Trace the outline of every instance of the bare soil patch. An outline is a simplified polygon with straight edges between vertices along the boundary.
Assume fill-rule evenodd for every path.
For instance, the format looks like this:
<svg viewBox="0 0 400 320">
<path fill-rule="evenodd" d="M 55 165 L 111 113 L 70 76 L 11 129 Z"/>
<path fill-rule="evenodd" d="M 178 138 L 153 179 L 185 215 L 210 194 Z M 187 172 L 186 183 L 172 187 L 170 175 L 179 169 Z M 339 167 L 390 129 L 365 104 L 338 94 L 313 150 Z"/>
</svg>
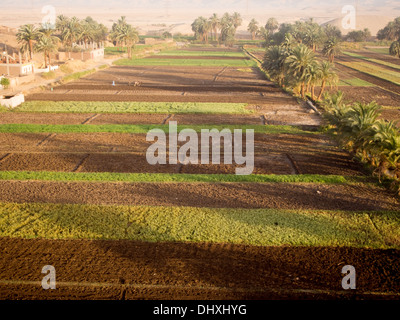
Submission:
<svg viewBox="0 0 400 320">
<path fill-rule="evenodd" d="M 257 68 L 247 68 L 252 72 L 243 72 L 240 68 L 228 67 L 193 67 L 143 66 L 125 67 L 116 66 L 100 71 L 72 83 L 55 87 L 53 91 L 45 91 L 27 96 L 26 100 L 67 101 L 154 101 L 166 102 L 170 101 L 179 102 L 215 102 L 267 104 L 275 104 L 296 105 L 297 101 L 292 97 L 284 93 L 270 82 L 266 80 L 263 74 Z M 137 87 L 128 84 L 137 81 L 141 82 L 141 86 Z"/>
<path fill-rule="evenodd" d="M 74 169 L 82 158 L 86 155 L 85 161 L 79 166 L 78 171 L 87 172 L 138 172 L 201 173 L 221 173 L 234 174 L 238 164 L 225 165 L 223 156 L 224 148 L 222 144 L 221 149 L 221 164 L 158 165 L 154 166 L 148 164 L 145 153 L 152 142 L 146 140 L 146 134 L 102 133 L 64 133 L 51 135 L 45 134 L 15 134 L 17 139 L 12 138 L 14 134 L 0 134 L 0 138 L 4 141 L 0 149 L 3 154 L 11 154 L 0 162 L 0 170 L 33 170 L 70 171 Z M 344 152 L 339 150 L 334 142 L 321 135 L 305 135 L 277 134 L 271 135 L 255 134 L 254 148 L 255 154 L 255 165 L 254 174 L 320 174 L 359 175 L 361 168 Z M 185 141 L 178 144 L 183 145 Z M 39 141 L 43 142 L 38 146 Z"/>
<path fill-rule="evenodd" d="M 148 299 L 157 300 L 192 299 L 196 300 L 221 299 L 253 300 L 258 299 L 335 299 L 350 300 L 357 299 L 390 299 L 397 300 L 400 289 L 398 279 L 400 260 L 399 250 L 379 250 L 348 248 L 306 247 L 261 247 L 240 245 L 201 243 L 152 243 L 129 241 L 42 240 L 38 239 L 27 240 L 2 238 L 0 242 L 0 295 L 2 299 Z M 40 269 L 49 264 L 55 266 L 57 274 L 57 290 L 43 290 L 39 284 L 43 276 Z M 342 275 L 341 268 L 345 265 L 353 265 L 357 271 L 357 290 L 346 291 L 341 288 Z M 37 285 L 18 284 L 18 281 L 33 282 Z M 376 292 L 373 296 L 367 292 Z"/>
<path fill-rule="evenodd" d="M 18 181 L 3 181 L 0 185 L 0 200 L 7 202 L 27 203 L 34 202 L 115 205 L 183 206 L 192 207 L 231 208 L 259 208 L 333 210 L 351 211 L 398 210 L 399 202 L 383 189 L 369 185 L 329 185 L 277 183 L 258 184 L 254 183 L 223 183 L 219 184 L 199 183 L 97 183 L 71 182 Z"/>
</svg>

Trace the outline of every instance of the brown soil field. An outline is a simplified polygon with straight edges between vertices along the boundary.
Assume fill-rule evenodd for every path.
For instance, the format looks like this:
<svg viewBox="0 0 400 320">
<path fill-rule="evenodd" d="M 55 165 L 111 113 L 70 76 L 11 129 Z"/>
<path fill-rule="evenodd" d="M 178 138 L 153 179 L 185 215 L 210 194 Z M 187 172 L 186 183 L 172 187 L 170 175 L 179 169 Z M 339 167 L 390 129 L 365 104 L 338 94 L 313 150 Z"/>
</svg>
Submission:
<svg viewBox="0 0 400 320">
<path fill-rule="evenodd" d="M 399 105 L 400 95 L 385 90 L 385 89 L 377 87 L 359 87 L 349 86 L 347 87 L 340 87 L 340 89 L 345 95 L 345 100 L 349 103 L 361 102 L 368 103 L 375 101 L 379 104 L 385 106 L 390 106 L 395 107 Z M 331 90 L 329 87 L 325 90 L 328 92 L 336 92 L 336 89 Z M 392 118 L 387 120 L 393 120 Z"/>
<path fill-rule="evenodd" d="M 210 174 L 235 174 L 235 169 L 242 166 L 224 164 L 221 158 L 221 164 L 206 164 L 168 165 L 149 165 L 144 153 L 137 154 L 133 153 L 59 153 L 55 152 L 45 153 L 3 153 L 0 157 L 0 171 L 11 171 L 17 170 L 28 171 L 53 171 L 106 172 L 145 173 L 187 173 Z M 309 174 L 360 175 L 361 168 L 343 153 L 334 153 L 321 155 L 317 153 L 308 155 L 293 153 L 289 154 L 270 152 L 263 155 L 255 155 L 254 169 L 253 174 Z M 1 156 L 8 156 L 1 160 Z"/>
<path fill-rule="evenodd" d="M 398 210 L 399 202 L 383 189 L 372 185 L 332 185 L 276 183 L 171 183 L 96 183 L 74 182 L 22 181 L 3 181 L 0 185 L 0 201 L 22 203 L 41 202 L 66 204 L 125 205 L 170 206 L 223 208 L 266 208 L 289 209 L 334 210 L 350 211 Z"/>
<path fill-rule="evenodd" d="M 192 164 L 182 165 L 148 165 L 146 158 L 146 150 L 153 143 L 146 141 L 146 134 L 96 133 L 65 133 L 61 134 L 15 134 L 18 139 L 14 139 L 14 134 L 0 134 L 0 153 L 8 156 L 0 160 L 0 171 L 17 170 L 36 171 L 40 170 L 63 171 L 100 172 L 150 172 L 187 173 L 197 173 L 212 174 L 217 173 L 234 174 L 237 164 L 224 165 L 223 153 L 224 149 L 221 145 L 221 164 L 217 165 Z M 254 149 L 255 153 L 254 174 L 320 174 L 359 175 L 361 168 L 345 153 L 341 151 L 330 141 L 326 137 L 318 135 L 292 135 L 288 134 L 274 135 L 255 134 Z M 183 145 L 184 141 L 178 144 Z"/>
<path fill-rule="evenodd" d="M 380 118 L 385 119 L 396 121 L 397 121 L 397 126 L 400 127 L 400 109 L 382 109 Z"/>
<path fill-rule="evenodd" d="M 232 103 L 269 104 L 267 105 L 297 104 L 296 99 L 289 96 L 272 97 L 267 95 L 262 95 L 259 93 L 250 93 L 245 96 L 241 93 L 232 93 L 228 91 L 224 93 L 217 93 L 213 91 L 201 93 L 201 94 L 190 93 L 188 94 L 184 91 L 167 91 L 167 93 L 160 91 L 154 92 L 147 94 L 137 94 L 129 92 L 125 92 L 122 94 L 117 94 L 117 91 L 103 92 L 101 94 L 93 92 L 85 92 L 77 90 L 72 91 L 76 93 L 71 92 L 67 94 L 47 93 L 40 93 L 32 94 L 27 97 L 26 101 L 112 101 L 118 101 L 123 102 L 128 101 L 151 102 L 177 102 Z"/>
<path fill-rule="evenodd" d="M 263 104 L 276 104 L 296 105 L 297 101 L 266 80 L 263 74 L 254 67 L 252 72 L 242 72 L 240 68 L 228 67 L 208 67 L 204 68 L 194 67 L 167 67 L 161 66 L 149 67 L 137 66 L 133 67 L 119 66 L 100 71 L 72 83 L 55 87 L 53 92 L 49 90 L 31 94 L 26 97 L 27 101 L 33 100 L 60 101 L 137 101 L 166 102 L 170 101 L 179 102 L 217 102 Z M 139 81 L 143 84 L 139 87 L 130 86 L 133 81 Z M 114 80 L 116 85 L 112 86 Z"/>
<path fill-rule="evenodd" d="M 374 299 L 397 300 L 400 289 L 398 278 L 400 271 L 399 251 L 347 248 L 265 247 L 225 244 L 199 243 L 149 243 L 128 241 L 42 240 L 28 240 L 1 238 L 0 243 L 0 299 L 68 299 L 137 300 L 147 299 L 156 300 L 194 300 L 198 299 L 233 300 L 271 300 L 292 299 L 296 300 L 335 299 L 349 300 Z M 343 290 L 341 286 L 342 277 L 341 268 L 345 265 L 353 265 L 357 272 L 357 290 Z M 56 290 L 42 290 L 40 283 L 44 276 L 41 272 L 44 265 L 53 265 L 56 269 Z"/>
</svg>

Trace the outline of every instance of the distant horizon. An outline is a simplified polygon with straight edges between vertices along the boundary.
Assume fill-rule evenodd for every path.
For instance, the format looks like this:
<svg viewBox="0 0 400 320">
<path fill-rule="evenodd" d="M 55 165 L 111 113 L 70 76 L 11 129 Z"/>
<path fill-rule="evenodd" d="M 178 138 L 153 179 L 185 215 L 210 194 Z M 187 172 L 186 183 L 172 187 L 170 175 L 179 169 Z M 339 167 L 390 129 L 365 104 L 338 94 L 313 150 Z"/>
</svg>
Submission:
<svg viewBox="0 0 400 320">
<path fill-rule="evenodd" d="M 44 15 L 40 12 L 44 6 L 49 5 L 55 7 L 56 15 L 63 14 L 69 16 L 75 15 L 79 18 L 90 16 L 109 26 L 122 15 L 125 15 L 130 22 L 145 23 L 160 23 L 164 22 L 175 23 L 186 23 L 198 16 L 202 15 L 206 17 L 210 16 L 214 13 L 221 15 L 225 12 L 238 12 L 245 18 L 258 18 L 262 24 L 270 17 L 276 17 L 280 23 L 290 20 L 306 19 L 313 17 L 317 22 L 321 23 L 338 18 L 342 15 L 342 8 L 346 5 L 352 5 L 358 9 L 358 15 L 371 15 L 393 17 L 400 16 L 400 1 L 379 1 L 375 0 L 359 1 L 353 1 L 333 0 L 328 3 L 311 0 L 286 0 L 282 1 L 270 0 L 225 0 L 221 1 L 199 0 L 139 0 L 132 3 L 120 0 L 100 1 L 89 0 L 85 2 L 74 0 L 69 1 L 63 0 L 18 0 L 14 1 L 8 0 L 3 0 L 0 6 L 2 10 L 0 24 L 15 28 L 21 19 L 30 23 L 39 22 Z"/>
</svg>

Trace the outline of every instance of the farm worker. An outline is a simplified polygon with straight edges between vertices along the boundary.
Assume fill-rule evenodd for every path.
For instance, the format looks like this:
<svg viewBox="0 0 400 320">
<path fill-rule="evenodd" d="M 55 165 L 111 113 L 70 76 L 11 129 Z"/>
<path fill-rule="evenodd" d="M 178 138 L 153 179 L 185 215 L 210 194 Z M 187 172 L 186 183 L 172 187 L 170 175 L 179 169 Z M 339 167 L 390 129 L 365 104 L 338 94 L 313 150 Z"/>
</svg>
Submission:
<svg viewBox="0 0 400 320">
<path fill-rule="evenodd" d="M 114 82 L 113 80 L 112 85 L 115 86 L 115 81 Z"/>
</svg>

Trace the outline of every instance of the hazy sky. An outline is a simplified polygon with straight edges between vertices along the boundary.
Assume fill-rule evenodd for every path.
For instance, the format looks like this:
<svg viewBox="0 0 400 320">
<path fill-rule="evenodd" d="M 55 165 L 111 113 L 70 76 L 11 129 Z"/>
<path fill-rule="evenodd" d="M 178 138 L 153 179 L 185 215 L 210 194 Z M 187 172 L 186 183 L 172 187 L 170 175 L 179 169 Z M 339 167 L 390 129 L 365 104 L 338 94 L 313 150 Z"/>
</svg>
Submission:
<svg viewBox="0 0 400 320">
<path fill-rule="evenodd" d="M 298 18 L 314 17 L 319 21 L 332 19 L 340 17 L 343 6 L 348 5 L 353 5 L 358 8 L 358 14 L 379 15 L 384 15 L 392 17 L 400 16 L 400 0 L 357 0 L 334 0 L 326 1 L 304 0 L 285 0 L 281 1 L 273 0 L 138 0 L 134 1 L 120 0 L 103 0 L 97 1 L 89 0 L 0 0 L 0 14 L 7 11 L 8 15 L 0 15 L 7 20 L 8 26 L 15 19 L 25 17 L 29 19 L 38 19 L 41 14 L 41 9 L 46 5 L 54 6 L 57 14 L 75 15 L 82 17 L 90 15 L 97 19 L 100 15 L 109 20 L 116 19 L 122 15 L 126 15 L 129 20 L 162 22 L 163 18 L 169 17 L 169 21 L 180 22 L 186 22 L 200 15 L 209 16 L 214 12 L 219 13 L 239 11 L 244 17 L 267 17 L 274 16 L 280 21 L 285 20 L 285 17 Z M 4 24 L 0 19 L 0 25 Z"/>
</svg>

